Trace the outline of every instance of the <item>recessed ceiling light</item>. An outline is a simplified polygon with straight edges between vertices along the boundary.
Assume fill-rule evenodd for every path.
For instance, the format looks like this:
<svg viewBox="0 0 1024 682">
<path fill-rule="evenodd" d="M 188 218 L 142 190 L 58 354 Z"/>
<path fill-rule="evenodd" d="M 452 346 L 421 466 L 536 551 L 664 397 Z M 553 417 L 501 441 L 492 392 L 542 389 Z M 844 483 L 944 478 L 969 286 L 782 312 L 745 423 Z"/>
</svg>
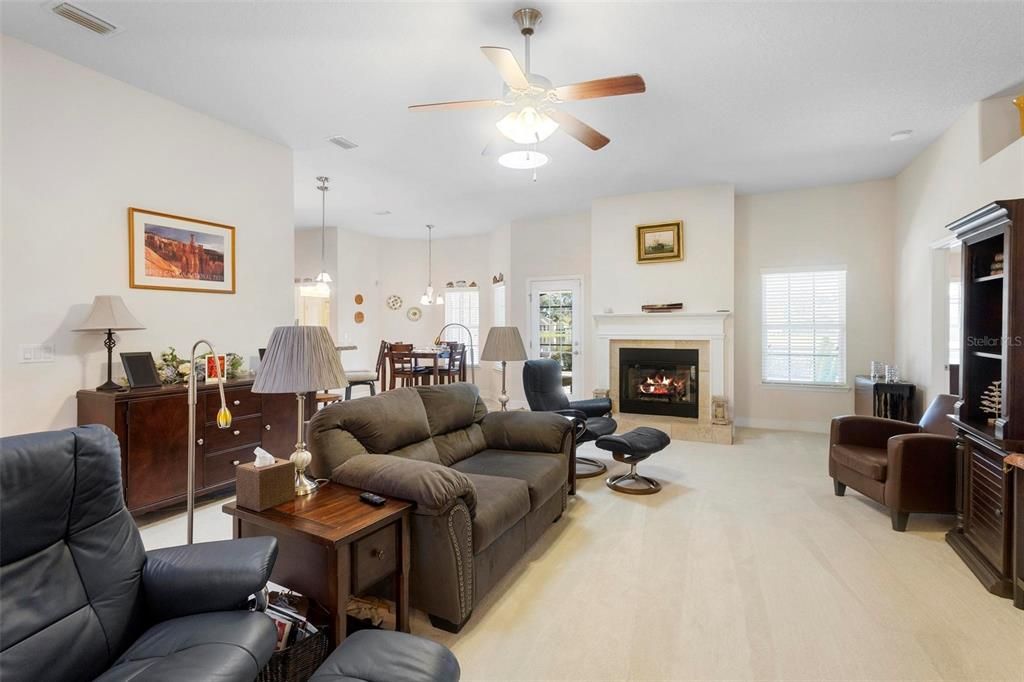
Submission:
<svg viewBox="0 0 1024 682">
<path fill-rule="evenodd" d="M 507 152 L 499 157 L 498 162 L 501 166 L 512 169 L 519 170 L 526 170 L 538 168 L 548 163 L 550 159 L 547 155 L 536 151 L 524 150 Z"/>
<path fill-rule="evenodd" d="M 909 129 L 905 130 L 901 130 L 893 132 L 890 136 L 890 141 L 895 142 L 903 141 L 911 137 L 913 131 Z"/>
</svg>

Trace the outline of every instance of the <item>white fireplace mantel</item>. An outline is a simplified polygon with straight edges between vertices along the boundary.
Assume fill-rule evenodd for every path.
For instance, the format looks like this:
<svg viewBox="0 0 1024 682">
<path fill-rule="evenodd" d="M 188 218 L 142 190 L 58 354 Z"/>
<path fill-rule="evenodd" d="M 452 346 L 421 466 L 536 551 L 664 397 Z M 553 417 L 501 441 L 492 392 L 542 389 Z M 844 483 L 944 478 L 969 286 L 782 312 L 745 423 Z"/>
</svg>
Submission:
<svg viewBox="0 0 1024 682">
<path fill-rule="evenodd" d="M 595 362 L 597 386 L 604 388 L 610 387 L 610 341 L 615 340 L 671 340 L 708 341 L 710 348 L 709 366 L 712 395 L 725 395 L 725 349 L 727 321 L 732 313 L 726 312 L 701 313 L 697 312 L 679 312 L 675 313 L 611 313 L 594 315 L 596 346 Z"/>
</svg>

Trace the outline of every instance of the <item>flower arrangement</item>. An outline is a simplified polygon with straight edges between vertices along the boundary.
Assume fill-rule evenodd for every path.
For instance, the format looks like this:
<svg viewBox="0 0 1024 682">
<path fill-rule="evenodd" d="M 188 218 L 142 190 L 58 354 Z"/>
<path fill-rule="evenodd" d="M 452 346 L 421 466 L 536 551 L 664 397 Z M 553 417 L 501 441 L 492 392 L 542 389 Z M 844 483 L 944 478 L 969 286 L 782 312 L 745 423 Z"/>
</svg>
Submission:
<svg viewBox="0 0 1024 682">
<path fill-rule="evenodd" d="M 192 370 L 189 360 L 179 356 L 174 347 L 169 347 L 160 354 L 160 360 L 157 366 L 158 375 L 162 383 L 168 384 L 185 383 Z M 226 378 L 233 379 L 240 377 L 244 362 L 242 356 L 236 353 L 226 353 Z M 197 363 L 196 374 L 199 381 L 205 380 L 205 363 Z"/>
</svg>

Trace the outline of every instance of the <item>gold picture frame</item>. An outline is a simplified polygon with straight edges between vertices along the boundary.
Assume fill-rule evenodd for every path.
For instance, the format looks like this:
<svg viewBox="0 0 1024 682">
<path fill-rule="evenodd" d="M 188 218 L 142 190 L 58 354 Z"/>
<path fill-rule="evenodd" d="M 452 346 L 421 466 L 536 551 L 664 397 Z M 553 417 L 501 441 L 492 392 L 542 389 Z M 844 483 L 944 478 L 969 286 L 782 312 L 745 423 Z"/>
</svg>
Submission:
<svg viewBox="0 0 1024 682">
<path fill-rule="evenodd" d="M 236 294 L 236 259 L 235 226 L 134 207 L 128 208 L 129 251 L 129 284 L 130 288 L 228 294 Z"/>
<path fill-rule="evenodd" d="M 683 221 L 636 225 L 637 263 L 651 263 L 683 260 Z"/>
</svg>

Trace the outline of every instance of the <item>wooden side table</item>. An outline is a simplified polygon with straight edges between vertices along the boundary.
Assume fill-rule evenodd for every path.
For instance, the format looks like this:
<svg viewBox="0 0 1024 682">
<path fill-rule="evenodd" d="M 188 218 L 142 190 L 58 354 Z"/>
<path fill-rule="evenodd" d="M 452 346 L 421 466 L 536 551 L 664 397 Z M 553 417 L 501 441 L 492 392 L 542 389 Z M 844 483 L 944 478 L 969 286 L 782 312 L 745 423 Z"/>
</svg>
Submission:
<svg viewBox="0 0 1024 682">
<path fill-rule="evenodd" d="M 335 647 L 346 638 L 346 608 L 350 595 L 358 594 L 389 577 L 393 580 L 396 609 L 396 630 L 409 633 L 408 603 L 410 559 L 409 517 L 412 503 L 391 498 L 383 506 L 375 507 L 359 501 L 359 490 L 328 482 L 315 492 L 260 512 L 249 510 L 232 502 L 223 505 L 222 510 L 233 517 L 233 537 L 274 536 L 279 542 L 279 553 L 271 575 L 272 581 L 309 597 L 325 607 L 331 618 L 331 636 Z"/>
</svg>

